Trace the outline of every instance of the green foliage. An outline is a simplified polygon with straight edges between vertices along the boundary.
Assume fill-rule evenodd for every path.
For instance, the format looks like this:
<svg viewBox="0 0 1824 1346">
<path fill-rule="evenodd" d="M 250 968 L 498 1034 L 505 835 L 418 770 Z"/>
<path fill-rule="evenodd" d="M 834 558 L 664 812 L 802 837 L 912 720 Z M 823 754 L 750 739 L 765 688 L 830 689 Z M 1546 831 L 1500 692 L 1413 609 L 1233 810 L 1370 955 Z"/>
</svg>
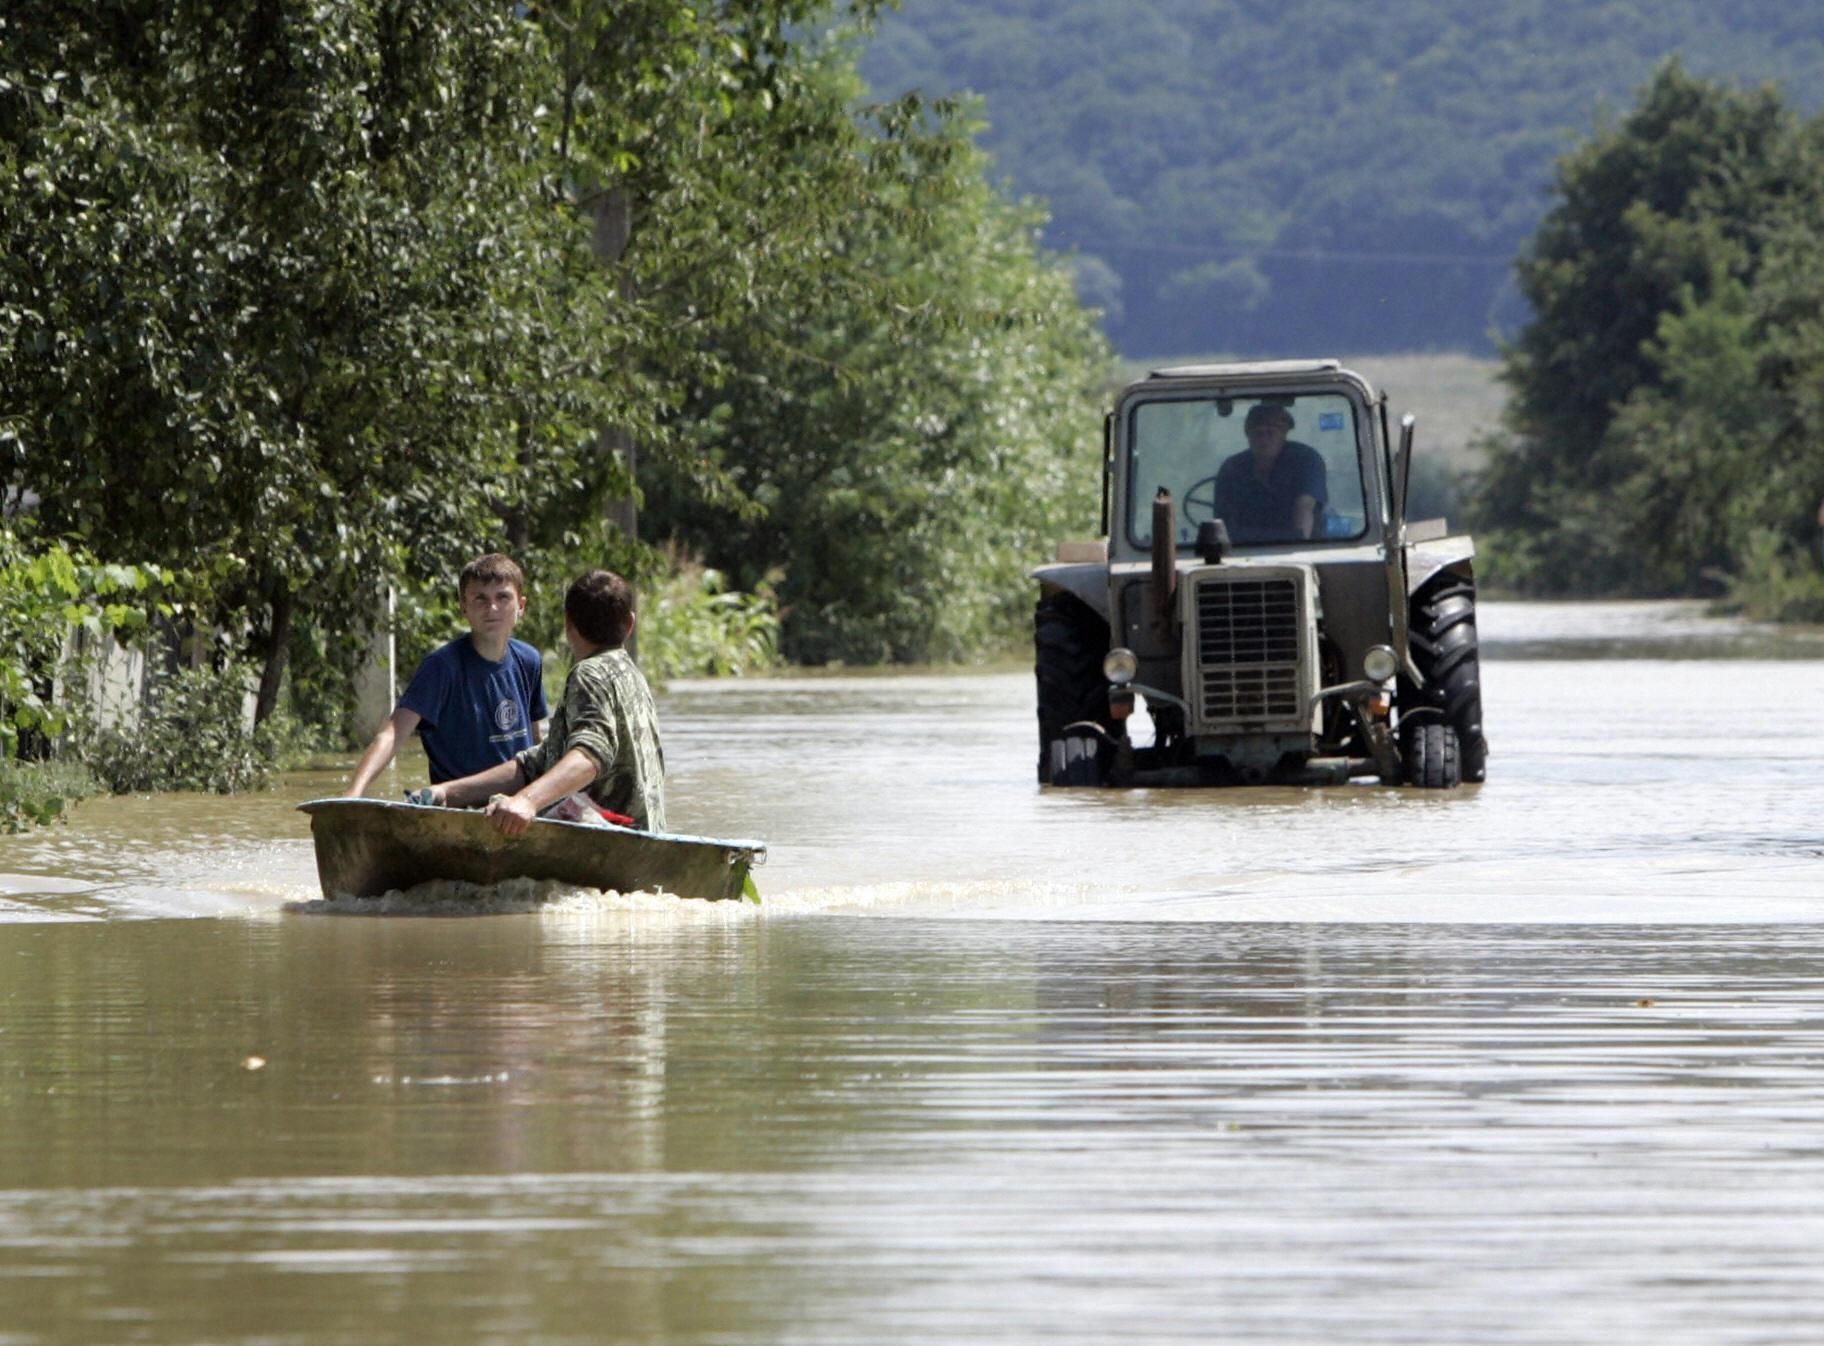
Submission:
<svg viewBox="0 0 1824 1346">
<path fill-rule="evenodd" d="M 327 7 L 295 0 L 239 10 L 27 3 L 12 8 L 13 41 L 0 42 L 0 126 L 14 172 L 0 175 L 7 428 L 14 479 L 38 492 L 46 521 L 111 551 L 192 558 L 215 577 L 211 617 L 252 616 L 247 652 L 262 661 L 261 716 L 271 712 L 294 618 L 364 608 L 403 554 L 445 570 L 499 534 L 504 521 L 625 484 L 612 465 L 583 466 L 609 409 L 606 281 L 591 260 L 586 222 L 543 190 L 545 154 L 535 77 L 543 68 L 539 30 L 480 0 L 401 7 L 370 0 Z M 548 471 L 523 471 L 533 444 L 548 454 Z"/>
<path fill-rule="evenodd" d="M 1824 121 L 1803 124 L 1771 91 L 1745 95 L 1694 79 L 1674 64 L 1656 75 L 1631 117 L 1568 156 L 1560 171 L 1559 200 L 1521 263 L 1521 277 L 1539 314 L 1507 353 L 1505 376 L 1513 391 L 1508 434 L 1492 451 L 1478 501 L 1495 583 L 1534 592 L 1734 594 L 1761 610 L 1804 611 L 1811 538 L 1824 481 L 1824 390 L 1817 367 L 1824 354 L 1824 272 L 1814 243 L 1824 220 Z"/>
<path fill-rule="evenodd" d="M 1492 325 L 1517 321 L 1508 261 L 1539 222 L 1544 192 L 1569 130 L 1588 126 L 1600 105 L 1623 105 L 1663 59 L 1681 51 L 1700 73 L 1753 85 L 1779 79 L 1802 107 L 1824 100 L 1824 46 L 1814 12 L 1793 3 L 1710 4 L 1705 0 L 1513 0 L 1495 5 L 1413 0 L 1367 7 L 1350 0 L 1300 0 L 1267 6 L 1247 0 L 916 0 L 883 21 L 862 70 L 877 92 L 968 90 L 985 97 L 991 123 L 982 142 L 1018 191 L 1046 197 L 1054 212 L 1048 242 L 1086 255 L 1116 343 L 1134 357 L 1200 350 L 1295 354 L 1487 347 Z M 1244 283 L 1251 269 L 1266 292 Z"/>
<path fill-rule="evenodd" d="M 71 805 L 101 788 L 98 783 L 81 763 L 59 762 L 24 762 L 0 760 L 0 833 L 18 833 L 66 819 Z"/>
<path fill-rule="evenodd" d="M 288 686 L 297 711 L 343 735 L 351 676 L 396 589 L 401 667 L 462 629 L 450 587 L 464 559 L 507 550 L 534 578 L 524 637 L 555 650 L 563 586 L 585 565 L 609 564 L 665 596 L 660 553 L 603 526 L 604 508 L 649 483 L 648 535 L 739 524 L 701 555 L 749 599 L 701 588 L 678 595 L 682 666 L 749 666 L 778 640 L 811 657 L 919 658 L 966 653 L 1002 636 L 1004 617 L 1025 602 L 1021 571 L 1063 526 L 1086 527 L 1095 472 L 1088 454 L 1065 470 L 1064 446 L 1092 432 L 1101 350 L 1064 269 L 1036 253 L 1037 212 L 990 191 L 962 108 L 913 98 L 862 110 L 850 52 L 819 35 L 834 13 L 866 23 L 873 0 L 567 0 L 527 8 L 467 0 L 150 7 L 117 0 L 21 0 L 0 17 L 0 486 L 107 562 L 152 558 L 194 579 L 172 614 L 181 630 L 212 629 L 259 674 L 256 720 L 270 723 Z M 195 762 L 116 771 L 116 777 L 197 779 Z M 787 440 L 793 460 L 756 468 L 761 450 Z M 777 606 L 759 587 L 779 572 Z"/>
<path fill-rule="evenodd" d="M 871 193 L 830 225 L 830 260 L 803 287 L 724 335 L 716 347 L 728 377 L 693 391 L 681 418 L 715 476 L 711 491 L 668 471 L 648 478 L 650 518 L 744 590 L 777 573 L 785 656 L 799 663 L 951 660 L 998 648 L 1023 624 L 1030 599 L 1023 573 L 1062 534 L 1093 529 L 1098 407 L 1110 366 L 1108 353 L 1073 297 L 1069 270 L 1040 256 L 1033 241 L 1042 216 L 1032 204 L 1008 203 L 986 187 L 965 109 L 933 106 L 892 122 L 889 138 L 869 161 Z M 854 149 L 837 141 L 798 162 L 808 209 L 823 180 L 854 172 Z M 830 66 L 822 95 L 838 108 L 847 97 L 841 69 Z M 879 296 L 875 303 L 829 302 L 829 288 Z M 907 216 L 921 221 L 916 233 L 896 225 Z"/>
<path fill-rule="evenodd" d="M 87 551 L 61 541 L 37 542 L 27 522 L 0 518 L 0 762 L 17 756 L 22 733 L 43 741 L 62 733 L 68 724 L 68 712 L 53 700 L 51 689 L 58 678 L 81 678 L 84 662 L 68 657 L 72 636 L 81 633 L 93 642 L 143 632 L 154 615 L 169 616 L 173 609 L 158 590 L 172 581 L 171 573 L 149 566 L 98 563 Z"/>
<path fill-rule="evenodd" d="M 1818 555 L 1801 555 L 1786 534 L 1759 527 L 1749 534 L 1738 559 L 1739 569 L 1728 576 L 1723 606 L 1757 619 L 1784 622 L 1824 623 L 1824 568 Z"/>
<path fill-rule="evenodd" d="M 673 677 L 736 676 L 765 672 L 778 664 L 780 622 L 770 580 L 762 579 L 752 592 L 730 591 L 721 572 L 683 561 L 670 576 L 647 584 L 642 594 L 637 634 L 639 662 L 648 677 L 660 682 Z"/>
<path fill-rule="evenodd" d="M 150 701 L 137 724 L 92 728 L 80 735 L 79 752 L 87 767 L 115 794 L 192 789 L 227 794 L 266 787 L 285 745 L 283 718 L 247 728 L 247 700 L 254 684 L 250 670 L 185 669 L 157 682 Z"/>
<path fill-rule="evenodd" d="M 1519 284 L 1535 315 L 1507 353 L 1507 374 L 1516 420 L 1532 443 L 1528 471 L 1552 481 L 1592 459 L 1620 405 L 1638 388 L 1660 385 L 1662 364 L 1650 347 L 1664 314 L 1706 300 L 1720 282 L 1746 274 L 1754 262 L 1754 238 L 1771 204 L 1793 188 L 1789 150 L 1798 122 L 1770 90 L 1743 95 L 1696 79 L 1675 63 L 1661 68 L 1623 124 L 1593 137 L 1559 163 L 1555 204 L 1520 257 Z"/>
<path fill-rule="evenodd" d="M 1033 240 L 1040 216 L 990 191 L 965 108 L 909 98 L 856 117 L 859 88 L 844 48 L 784 42 L 778 23 L 816 13 L 819 6 L 754 6 L 740 42 L 754 58 L 722 73 L 682 60 L 661 76 L 629 61 L 601 59 L 629 42 L 624 6 L 564 6 L 567 139 L 578 181 L 611 184 L 625 196 L 630 241 L 618 266 L 625 313 L 653 317 L 640 342 L 650 366 L 672 375 L 676 409 L 640 447 L 645 526 L 703 559 L 739 590 L 757 592 L 777 574 L 784 651 L 798 661 L 954 658 L 1002 642 L 1014 609 L 1027 602 L 1021 570 L 1066 526 L 1088 527 L 1095 472 L 1087 457 L 1066 470 L 1065 446 L 1093 432 L 1103 352 L 1061 266 L 1039 262 Z M 662 133 L 687 106 L 700 133 L 682 144 Z"/>
</svg>

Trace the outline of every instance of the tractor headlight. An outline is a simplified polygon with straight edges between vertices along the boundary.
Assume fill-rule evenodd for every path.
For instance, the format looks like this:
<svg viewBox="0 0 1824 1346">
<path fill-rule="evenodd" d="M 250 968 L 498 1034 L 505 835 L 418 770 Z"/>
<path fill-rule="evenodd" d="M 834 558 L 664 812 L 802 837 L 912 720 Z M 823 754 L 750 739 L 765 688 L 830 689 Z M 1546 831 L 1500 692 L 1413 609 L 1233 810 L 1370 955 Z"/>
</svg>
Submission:
<svg viewBox="0 0 1824 1346">
<path fill-rule="evenodd" d="M 1371 682 L 1382 683 L 1393 677 L 1397 670 L 1397 660 L 1392 648 L 1382 645 L 1377 645 L 1368 649 L 1363 657 L 1362 665 L 1365 678 Z"/>
<path fill-rule="evenodd" d="M 1109 683 L 1119 686 L 1123 686 L 1133 681 L 1138 671 L 1138 658 L 1132 651 L 1125 648 L 1118 647 L 1109 651 L 1102 663 L 1102 670 Z"/>
</svg>

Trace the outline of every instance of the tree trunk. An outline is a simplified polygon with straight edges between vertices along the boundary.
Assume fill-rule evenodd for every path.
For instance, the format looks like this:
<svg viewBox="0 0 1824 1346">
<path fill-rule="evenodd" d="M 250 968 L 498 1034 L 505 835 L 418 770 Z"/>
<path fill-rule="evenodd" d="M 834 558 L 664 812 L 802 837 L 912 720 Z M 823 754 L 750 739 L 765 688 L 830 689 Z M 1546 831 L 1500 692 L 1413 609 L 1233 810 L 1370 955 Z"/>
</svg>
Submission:
<svg viewBox="0 0 1824 1346">
<path fill-rule="evenodd" d="M 289 636 L 293 620 L 294 598 L 289 588 L 281 585 L 270 601 L 271 618 L 269 642 L 256 700 L 254 719 L 255 725 L 263 724 L 275 710 L 289 654 Z"/>
<path fill-rule="evenodd" d="M 604 265 L 613 266 L 620 261 L 630 241 L 634 223 L 633 198 L 624 190 L 617 188 L 598 195 L 594 203 L 595 216 L 594 249 L 597 257 Z M 638 539 L 637 478 L 637 446 L 631 436 L 619 428 L 611 428 L 602 435 L 601 447 L 619 460 L 627 475 L 630 488 L 625 496 L 606 503 L 606 519 L 631 541 Z M 633 285 L 631 275 L 623 270 L 616 281 L 622 299 L 632 299 Z M 628 652 L 637 657 L 637 627 L 627 643 Z"/>
<path fill-rule="evenodd" d="M 612 428 L 603 434 L 601 442 L 605 451 L 620 461 L 628 477 L 630 489 L 627 495 L 608 501 L 605 506 L 605 517 L 629 540 L 638 540 L 638 510 L 633 488 L 637 480 L 637 447 L 631 436 L 624 429 Z"/>
<path fill-rule="evenodd" d="M 625 189 L 615 188 L 597 194 L 594 200 L 594 250 L 599 261 L 610 268 L 619 262 L 630 242 L 634 220 L 633 200 Z M 619 460 L 629 479 L 628 495 L 607 503 L 606 518 L 630 540 L 638 537 L 638 518 L 636 501 L 637 449 L 630 435 L 617 427 L 604 432 L 601 443 L 604 450 Z M 617 276 L 617 286 L 622 299 L 631 299 L 633 292 L 632 278 L 625 270 Z"/>
</svg>

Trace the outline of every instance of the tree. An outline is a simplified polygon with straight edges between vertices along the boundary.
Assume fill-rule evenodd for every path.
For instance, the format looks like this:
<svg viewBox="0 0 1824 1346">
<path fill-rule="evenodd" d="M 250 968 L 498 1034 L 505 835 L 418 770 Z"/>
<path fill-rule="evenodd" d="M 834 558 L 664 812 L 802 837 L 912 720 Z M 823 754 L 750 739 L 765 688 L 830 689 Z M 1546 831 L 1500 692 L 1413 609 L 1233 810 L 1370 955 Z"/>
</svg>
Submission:
<svg viewBox="0 0 1824 1346">
<path fill-rule="evenodd" d="M 275 707 L 290 652 L 326 683 L 343 633 L 377 610 L 381 586 L 443 584 L 463 556 L 508 543 L 538 575 L 584 563 L 657 564 L 602 521 L 604 503 L 631 491 L 629 444 L 679 501 L 675 519 L 752 518 L 767 502 L 738 479 L 711 415 L 734 395 L 783 388 L 819 412 L 794 420 L 790 398 L 772 402 L 789 433 L 840 438 L 803 445 L 806 457 L 893 464 L 894 528 L 918 540 L 921 573 L 966 572 L 970 581 L 910 591 L 966 596 L 928 640 L 893 638 L 876 651 L 959 650 L 984 632 L 983 534 L 917 518 L 941 483 L 996 526 L 998 576 L 1049 527 L 1059 501 L 1089 490 L 1090 471 L 1057 488 L 1055 459 L 1100 351 L 1061 271 L 1036 260 L 1033 215 L 996 199 L 955 110 L 910 99 L 860 114 L 850 60 L 816 38 L 825 0 L 566 0 L 522 8 L 478 0 L 349 0 L 348 4 L 20 0 L 0 26 L 0 484 L 105 558 L 149 558 L 190 573 L 201 613 L 260 663 L 260 717 Z M 895 573 L 862 575 L 918 622 Z M 929 362 L 927 378 L 894 362 L 906 350 Z M 888 600 L 858 590 L 840 600 L 859 609 Z M 855 0 L 841 12 L 863 22 L 876 6 Z M 780 546 L 815 536 L 796 523 Z"/>
<path fill-rule="evenodd" d="M 1747 294 L 1759 274 L 1771 222 L 1793 202 L 1817 192 L 1799 149 L 1801 123 L 1771 89 L 1742 93 L 1694 78 L 1674 62 L 1660 69 L 1624 122 L 1595 136 L 1559 164 L 1555 203 L 1517 265 L 1519 282 L 1536 315 L 1505 353 L 1504 377 L 1511 390 L 1507 436 L 1496 444 L 1480 491 L 1478 527 L 1488 527 L 1500 581 L 1552 591 L 1639 592 L 1688 587 L 1728 551 L 1694 483 L 1721 480 L 1733 452 L 1714 442 L 1724 423 L 1736 421 L 1746 373 L 1731 351 L 1747 330 Z M 1715 423 L 1705 427 L 1701 415 L 1671 428 L 1670 437 L 1646 433 L 1667 397 L 1709 403 Z M 1711 518 L 1700 527 L 1672 495 Z"/>
<path fill-rule="evenodd" d="M 573 203 L 596 223 L 598 250 L 614 277 L 613 358 L 598 374 L 625 389 L 610 401 L 621 415 L 609 434 L 713 493 L 720 484 L 693 459 L 694 444 L 670 415 L 693 389 L 725 378 L 716 334 L 740 328 L 831 271 L 831 233 L 868 197 L 868 145 L 848 104 L 832 104 L 816 86 L 807 27 L 833 9 L 828 0 L 553 0 L 532 10 L 554 53 L 557 171 Z M 879 7 L 878 0 L 850 0 L 841 10 L 852 22 L 865 23 Z M 824 300 L 838 307 L 858 297 L 826 285 Z M 645 408 L 637 423 L 626 416 L 628 407 Z"/>
<path fill-rule="evenodd" d="M 1005 645 L 1024 627 L 1030 595 L 1022 575 L 1065 530 L 1092 531 L 1097 404 L 1108 369 L 1106 349 L 1073 295 L 1069 269 L 1037 251 L 1038 208 L 1006 201 L 988 188 L 961 108 L 899 109 L 879 135 L 852 148 L 830 139 L 824 154 L 799 157 L 790 196 L 840 199 L 845 207 L 826 227 L 824 262 L 713 347 L 729 377 L 694 388 L 679 417 L 726 488 L 706 497 L 674 473 L 656 481 L 653 515 L 745 588 L 778 571 L 786 653 L 805 662 L 950 659 Z M 853 85 L 842 63 L 833 59 L 822 76 L 831 118 L 847 106 Z M 835 196 L 844 177 L 864 174 L 869 190 Z"/>
<path fill-rule="evenodd" d="M 1650 350 L 1661 384 L 1636 389 L 1616 417 L 1604 447 L 1623 473 L 1617 491 L 1627 539 L 1658 587 L 1683 592 L 1729 591 L 1739 604 L 1767 617 L 1824 619 L 1824 579 L 1818 568 L 1819 503 L 1824 497 L 1824 269 L 1815 242 L 1824 224 L 1824 119 L 1793 139 L 1790 151 L 1809 186 L 1772 203 L 1760 232 L 1759 259 L 1750 281 L 1720 279 L 1704 300 L 1688 290 L 1676 310 L 1663 316 Z"/>
<path fill-rule="evenodd" d="M 35 490 L 48 525 L 78 534 L 100 551 L 168 557 L 214 577 L 217 618 L 250 617 L 249 644 L 262 665 L 258 716 L 272 712 L 299 611 L 339 624 L 373 609 L 372 595 L 410 552 L 416 566 L 442 569 L 500 536 L 506 517 L 533 514 L 577 484 L 564 459 L 579 457 L 608 414 L 599 380 L 608 293 L 589 257 L 586 226 L 539 187 L 545 160 L 533 92 L 543 57 L 537 28 L 482 0 L 421 5 L 371 0 L 329 7 L 277 0 L 221 11 L 202 0 L 165 9 L 112 0 L 72 6 L 28 1 L 9 17 L 0 116 L 9 168 L 1 216 L 8 246 L 4 408 L 8 485 Z M 529 445 L 553 450 L 558 471 L 520 472 Z"/>
<path fill-rule="evenodd" d="M 662 32 L 651 27 L 664 7 L 567 3 L 539 11 L 560 53 L 569 179 L 598 201 L 616 197 L 629 227 L 616 263 L 624 318 L 643 332 L 630 346 L 669 412 L 640 444 L 647 527 L 677 537 L 746 590 L 781 572 L 785 649 L 795 659 L 947 658 L 1005 640 L 1008 607 L 1026 604 L 1019 568 L 1042 554 L 1070 510 L 1087 520 L 1094 468 L 1061 469 L 1060 455 L 1095 432 L 1091 390 L 1106 356 L 1062 269 L 1038 260 L 1034 207 L 1010 207 L 989 189 L 963 108 L 911 97 L 861 112 L 851 50 L 841 38 L 785 40 L 785 26 L 821 11 L 809 3 L 695 8 Z M 664 61 L 631 61 L 633 50 L 664 52 Z M 863 21 L 874 6 L 852 5 L 848 17 Z M 728 66 L 714 59 L 721 48 L 741 54 Z"/>
</svg>

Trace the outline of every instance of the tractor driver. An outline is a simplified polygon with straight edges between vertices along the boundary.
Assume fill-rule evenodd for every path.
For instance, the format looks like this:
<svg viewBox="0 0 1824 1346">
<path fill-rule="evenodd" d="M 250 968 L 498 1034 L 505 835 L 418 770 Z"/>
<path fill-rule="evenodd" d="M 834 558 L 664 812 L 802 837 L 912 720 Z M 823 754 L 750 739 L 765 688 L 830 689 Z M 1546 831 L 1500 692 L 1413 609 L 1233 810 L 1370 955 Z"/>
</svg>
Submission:
<svg viewBox="0 0 1824 1346">
<path fill-rule="evenodd" d="M 1214 485 L 1215 514 L 1225 521 L 1235 543 L 1285 541 L 1311 537 L 1317 517 L 1327 502 L 1326 469 L 1322 456 L 1308 444 L 1287 439 L 1296 422 L 1290 410 L 1278 404 L 1258 403 L 1248 411 L 1243 426 L 1250 448 L 1226 459 L 1219 470 Z"/>
</svg>

